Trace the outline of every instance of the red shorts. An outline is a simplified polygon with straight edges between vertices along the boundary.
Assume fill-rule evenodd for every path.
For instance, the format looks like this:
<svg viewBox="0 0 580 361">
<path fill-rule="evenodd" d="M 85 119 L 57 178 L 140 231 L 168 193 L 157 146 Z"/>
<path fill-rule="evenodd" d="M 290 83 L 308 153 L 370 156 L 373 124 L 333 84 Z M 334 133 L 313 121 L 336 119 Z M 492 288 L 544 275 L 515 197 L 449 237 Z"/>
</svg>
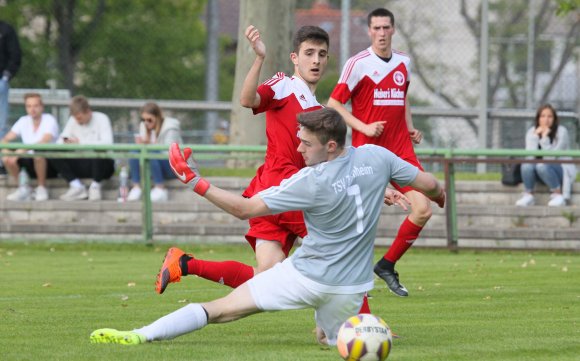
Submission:
<svg viewBox="0 0 580 361">
<path fill-rule="evenodd" d="M 424 170 L 421 165 L 417 158 L 416 154 L 414 152 L 411 154 L 409 154 L 405 156 L 399 156 L 400 158 L 417 167 L 422 171 L 424 171 Z M 414 188 L 410 186 L 406 186 L 402 187 L 395 183 L 396 182 L 390 181 L 391 184 L 395 189 L 404 194 L 412 190 L 416 190 Z"/>
<path fill-rule="evenodd" d="M 253 218 L 249 219 L 250 228 L 245 238 L 255 251 L 256 243 L 256 239 L 260 239 L 270 241 L 278 241 L 282 246 L 283 252 L 287 257 L 297 237 L 305 238 L 307 231 L 304 222 L 302 211 L 291 211 L 279 214 Z"/>
</svg>

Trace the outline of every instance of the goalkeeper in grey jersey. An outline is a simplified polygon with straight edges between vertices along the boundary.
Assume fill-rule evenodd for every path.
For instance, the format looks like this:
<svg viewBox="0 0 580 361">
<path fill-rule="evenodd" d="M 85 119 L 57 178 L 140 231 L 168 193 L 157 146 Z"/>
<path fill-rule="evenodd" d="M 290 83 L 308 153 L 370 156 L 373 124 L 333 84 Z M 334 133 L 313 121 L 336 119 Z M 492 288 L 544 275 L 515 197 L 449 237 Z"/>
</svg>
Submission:
<svg viewBox="0 0 580 361">
<path fill-rule="evenodd" d="M 203 328 L 209 323 L 229 322 L 258 312 L 314 308 L 318 342 L 334 345 L 340 325 L 360 309 L 364 293 L 373 288 L 373 245 L 377 225 L 387 185 L 391 179 L 401 185 L 410 185 L 419 190 L 443 208 L 445 193 L 435 178 L 402 160 L 386 149 L 375 145 L 365 145 L 358 148 L 345 147 L 346 123 L 334 109 L 326 108 L 298 115 L 300 144 L 298 148 L 307 166 L 279 185 L 263 191 L 248 199 L 213 186 L 200 175 L 189 148 L 181 152 L 177 144 L 172 145 L 169 153 L 170 163 L 178 178 L 192 187 L 194 191 L 227 212 L 242 219 L 302 209 L 308 234 L 293 255 L 270 269 L 257 275 L 222 298 L 201 304 L 190 304 L 144 327 L 129 331 L 120 331 L 113 329 L 98 329 L 91 334 L 91 342 L 138 344 L 150 341 L 169 339 Z M 405 197 L 396 191 L 389 190 L 396 203 L 404 205 Z"/>
</svg>

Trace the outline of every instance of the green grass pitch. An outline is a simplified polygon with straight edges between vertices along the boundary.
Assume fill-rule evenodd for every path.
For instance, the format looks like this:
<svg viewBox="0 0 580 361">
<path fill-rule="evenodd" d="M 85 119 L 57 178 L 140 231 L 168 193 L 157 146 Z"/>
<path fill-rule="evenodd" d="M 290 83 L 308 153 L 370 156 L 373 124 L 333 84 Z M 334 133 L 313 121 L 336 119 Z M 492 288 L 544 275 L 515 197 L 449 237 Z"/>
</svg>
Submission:
<svg viewBox="0 0 580 361">
<path fill-rule="evenodd" d="M 26 243 L 2 242 L 0 248 L 0 360 L 340 360 L 337 349 L 316 345 L 313 333 L 313 310 L 307 310 L 260 314 L 232 323 L 209 326 L 202 330 L 173 340 L 132 347 L 88 343 L 91 330 L 104 327 L 130 329 L 144 325 L 190 302 L 206 301 L 226 294 L 230 288 L 194 277 L 185 277 L 180 284 L 171 284 L 163 296 L 154 293 L 154 279 L 168 245 L 150 247 L 138 244 L 108 244 Z M 378 279 L 370 301 L 373 312 L 382 317 L 401 338 L 395 341 L 389 360 L 487 360 L 509 361 L 514 360 L 580 360 L 580 254 L 543 252 L 488 252 L 462 251 L 457 254 L 439 250 L 412 249 L 398 264 L 402 282 L 410 290 L 410 298 L 399 298 L 389 293 Z M 216 260 L 234 259 L 253 264 L 253 253 L 247 245 L 180 245 L 198 257 Z M 376 260 L 385 250 L 377 249 Z"/>
</svg>

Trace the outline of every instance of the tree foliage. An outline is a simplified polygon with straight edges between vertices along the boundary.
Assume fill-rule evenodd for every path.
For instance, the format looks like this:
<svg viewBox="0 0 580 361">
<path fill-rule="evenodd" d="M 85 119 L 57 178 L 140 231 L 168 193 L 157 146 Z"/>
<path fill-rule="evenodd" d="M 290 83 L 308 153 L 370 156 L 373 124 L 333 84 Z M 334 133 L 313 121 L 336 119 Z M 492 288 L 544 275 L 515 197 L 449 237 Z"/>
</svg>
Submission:
<svg viewBox="0 0 580 361">
<path fill-rule="evenodd" d="M 453 108 L 475 107 L 478 101 L 478 93 L 469 91 L 472 87 L 466 84 L 476 84 L 480 57 L 476 56 L 476 61 L 468 68 L 453 63 L 454 59 L 461 57 L 461 53 L 446 54 L 443 62 L 434 50 L 432 39 L 426 40 L 430 33 L 436 40 L 440 36 L 460 41 L 457 28 L 445 29 L 431 17 L 420 13 L 404 13 L 396 12 L 402 21 L 398 23 L 397 31 L 404 39 L 407 50 L 414 62 L 413 74 L 420 79 L 428 91 L 435 95 L 439 104 Z M 522 108 L 526 107 L 527 46 L 529 5 L 528 1 L 512 1 L 498 0 L 489 3 L 489 63 L 488 106 L 492 108 Z M 558 9 L 556 2 L 549 0 L 538 0 L 534 23 L 534 41 L 536 60 L 532 73 L 532 81 L 534 92 L 534 104 L 547 102 L 566 65 L 574 59 L 574 50 L 579 46 L 580 30 L 580 17 L 569 14 L 564 17 L 555 16 Z M 479 50 L 481 27 L 481 5 L 475 6 L 472 1 L 460 0 L 458 9 L 472 40 L 464 43 L 474 46 L 473 50 L 478 54 Z M 478 128 L 477 119 L 466 119 L 471 128 L 476 132 Z M 463 84 L 467 86 L 466 91 L 458 91 L 452 84 Z M 539 87 L 537 80 L 540 72 L 544 80 L 548 76 L 550 81 L 544 81 Z M 552 64 L 542 67 L 541 58 L 547 58 Z M 550 34 L 549 40 L 542 34 Z M 421 23 L 421 27 L 411 25 Z"/>
<path fill-rule="evenodd" d="M 56 79 L 57 87 L 70 89 L 72 93 L 81 93 L 93 97 L 173 99 L 203 99 L 204 70 L 205 28 L 201 20 L 205 1 L 174 0 L 159 1 L 153 0 L 129 0 L 125 1 L 99 0 L 76 1 L 70 0 L 21 0 L 7 2 L 0 14 L 19 30 L 23 54 L 23 67 L 14 82 L 13 87 L 45 88 L 49 79 Z M 231 67 L 231 58 L 223 61 Z"/>
<path fill-rule="evenodd" d="M 513 46 L 513 41 L 502 41 L 502 39 L 515 39 L 528 36 L 527 25 L 530 10 L 528 2 L 514 2 L 500 1 L 490 4 L 490 11 L 495 19 L 490 26 L 490 39 L 500 39 L 490 46 L 490 59 L 497 67 L 489 85 L 490 99 L 494 102 L 499 89 L 508 89 L 508 107 L 522 107 L 525 103 L 526 94 L 522 89 L 525 85 L 525 74 L 527 70 L 524 65 L 528 50 L 526 46 Z M 546 102 L 565 66 L 573 56 L 573 50 L 579 45 L 578 38 L 580 34 L 580 17 L 570 17 L 563 20 L 554 16 L 558 9 L 551 0 L 543 0 L 538 3 L 538 8 L 533 25 L 535 29 L 533 43 L 537 46 L 536 53 L 546 45 L 539 36 L 555 26 L 555 22 L 567 36 L 563 37 L 568 40 L 559 48 L 553 47 L 553 51 L 558 53 L 552 59 L 558 59 L 557 63 L 549 69 L 542 70 L 538 63 L 532 70 L 532 83 L 535 87 L 537 76 L 540 71 L 548 72 L 551 79 L 541 93 L 538 100 L 540 104 Z M 475 38 L 479 40 L 480 26 L 479 21 L 480 16 L 470 17 L 466 11 L 462 11 L 462 15 L 469 26 L 471 32 Z M 465 0 L 462 0 L 462 10 L 465 9 Z"/>
<path fill-rule="evenodd" d="M 573 11 L 576 11 L 580 9 L 580 0 L 557 0 L 558 5 L 557 12 L 558 15 L 563 16 Z"/>
</svg>

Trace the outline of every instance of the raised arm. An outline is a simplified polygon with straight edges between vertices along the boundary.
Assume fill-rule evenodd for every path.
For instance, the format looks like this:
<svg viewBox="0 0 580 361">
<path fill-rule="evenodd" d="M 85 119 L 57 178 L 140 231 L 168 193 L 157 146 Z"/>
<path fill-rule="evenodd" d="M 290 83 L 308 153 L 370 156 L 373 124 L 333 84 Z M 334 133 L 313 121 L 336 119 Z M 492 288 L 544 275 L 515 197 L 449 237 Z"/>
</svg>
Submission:
<svg viewBox="0 0 580 361">
<path fill-rule="evenodd" d="M 251 25 L 245 30 L 245 35 L 253 49 L 256 55 L 256 57 L 251 67 L 244 80 L 241 91 L 240 98 L 240 103 L 243 107 L 250 108 L 257 108 L 260 103 L 260 96 L 257 92 L 257 90 L 261 68 L 264 62 L 266 54 L 266 49 L 264 44 L 261 39 L 258 29 Z"/>
</svg>

